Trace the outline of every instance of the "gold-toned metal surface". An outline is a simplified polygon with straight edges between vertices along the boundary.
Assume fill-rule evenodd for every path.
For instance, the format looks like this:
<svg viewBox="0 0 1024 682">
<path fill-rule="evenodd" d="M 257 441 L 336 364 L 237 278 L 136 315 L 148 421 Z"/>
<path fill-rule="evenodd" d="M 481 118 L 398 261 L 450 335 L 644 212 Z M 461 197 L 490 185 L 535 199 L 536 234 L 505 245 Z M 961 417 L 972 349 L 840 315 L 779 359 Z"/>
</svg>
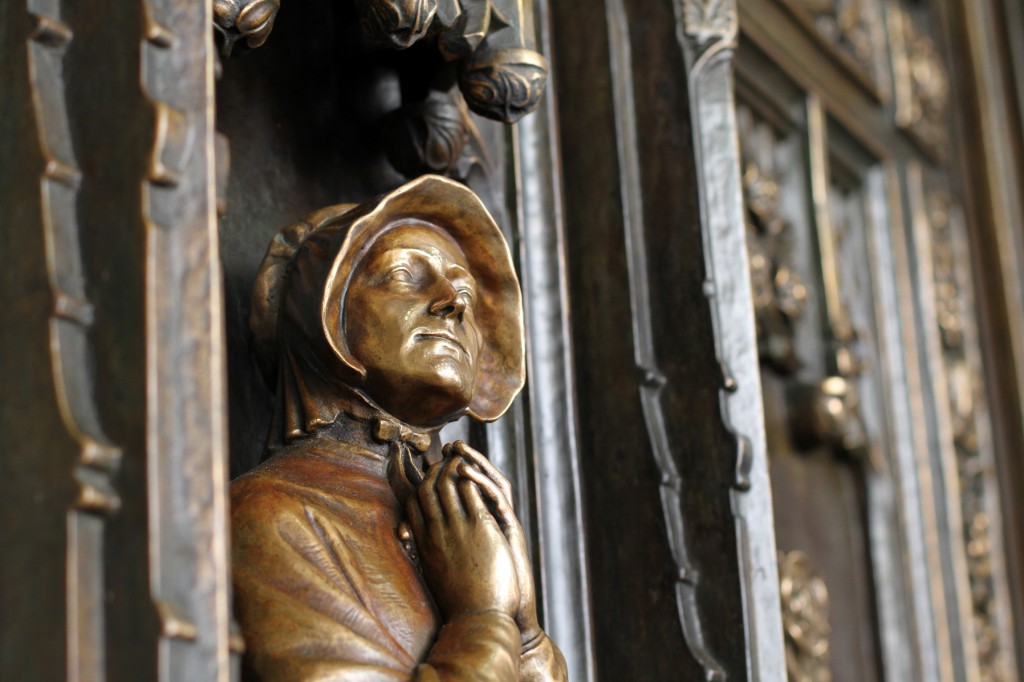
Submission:
<svg viewBox="0 0 1024 682">
<path fill-rule="evenodd" d="M 224 311 L 216 210 L 217 160 L 213 102 L 216 53 L 209 34 L 210 4 L 178 0 L 144 0 L 140 5 L 139 83 L 143 106 L 152 120 L 150 153 L 140 179 L 140 220 L 146 247 L 137 266 L 145 275 L 146 447 L 149 589 L 160 625 L 155 647 L 160 680 L 197 679 L 228 682 L 232 676 L 228 510 L 227 388 L 225 384 Z M 249 40 L 257 42 L 261 33 L 257 13 L 264 11 L 267 3 L 237 6 L 239 22 L 251 30 Z"/>
<path fill-rule="evenodd" d="M 439 428 L 466 413 L 484 421 L 499 418 L 523 385 L 525 374 L 523 315 L 519 286 L 504 237 L 478 198 L 464 186 L 437 176 L 426 176 L 365 204 L 328 207 L 283 230 L 272 242 L 255 284 L 251 325 L 263 369 L 277 387 L 276 413 L 266 463 L 231 484 L 236 611 L 246 643 L 246 666 L 263 680 L 356 676 L 401 680 L 437 680 L 469 673 L 486 680 L 563 680 L 568 678 L 561 653 L 538 625 L 531 567 L 524 535 L 512 506 L 511 485 L 481 454 L 461 441 L 440 447 Z"/>
<path fill-rule="evenodd" d="M 829 592 L 825 582 L 812 566 L 810 558 L 802 551 L 791 551 L 779 554 L 779 573 L 783 620 L 785 634 L 787 678 L 792 682 L 830 682 L 832 677 L 829 667 L 829 648 L 831 632 L 829 621 Z"/>
</svg>

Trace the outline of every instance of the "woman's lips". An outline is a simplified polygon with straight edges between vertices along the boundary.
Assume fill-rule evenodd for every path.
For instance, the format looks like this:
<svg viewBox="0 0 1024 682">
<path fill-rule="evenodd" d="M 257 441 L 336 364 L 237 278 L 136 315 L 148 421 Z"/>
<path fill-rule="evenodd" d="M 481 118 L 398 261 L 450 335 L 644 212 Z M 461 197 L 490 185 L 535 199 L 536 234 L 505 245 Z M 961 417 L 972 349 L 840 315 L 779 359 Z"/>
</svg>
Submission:
<svg viewBox="0 0 1024 682">
<path fill-rule="evenodd" d="M 449 343 L 466 355 L 468 358 L 469 354 L 463 343 L 453 335 L 446 332 L 420 332 L 415 336 L 419 339 L 431 339 L 438 340 Z"/>
</svg>

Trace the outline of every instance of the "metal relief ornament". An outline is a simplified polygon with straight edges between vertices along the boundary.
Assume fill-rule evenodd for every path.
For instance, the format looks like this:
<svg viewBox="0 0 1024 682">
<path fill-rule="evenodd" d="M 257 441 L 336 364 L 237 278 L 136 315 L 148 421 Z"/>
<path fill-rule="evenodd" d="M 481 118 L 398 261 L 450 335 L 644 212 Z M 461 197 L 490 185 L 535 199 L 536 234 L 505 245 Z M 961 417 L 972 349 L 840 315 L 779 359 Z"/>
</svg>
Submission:
<svg viewBox="0 0 1024 682">
<path fill-rule="evenodd" d="M 966 292 L 960 278 L 954 221 L 955 203 L 950 195 L 942 191 L 933 191 L 926 198 L 926 210 L 931 233 L 932 263 L 935 297 L 936 321 L 940 334 L 954 445 L 958 464 L 960 497 L 975 642 L 981 679 L 996 682 L 1010 680 L 998 599 L 1000 588 L 994 570 L 999 557 L 994 554 L 992 533 L 999 531 L 992 525 L 989 475 L 979 433 L 981 381 L 969 358 L 965 322 Z"/>
<path fill-rule="evenodd" d="M 282 230 L 272 241 L 254 285 L 251 325 L 260 366 L 277 391 L 266 462 L 231 483 L 235 604 L 246 645 L 247 665 L 263 680 L 350 678 L 438 679 L 447 671 L 472 671 L 492 680 L 566 681 L 564 656 L 538 625 L 531 564 L 507 479 L 480 453 L 459 441 L 441 446 L 439 429 L 464 415 L 488 422 L 502 416 L 525 382 L 525 337 L 521 296 L 507 243 L 480 200 L 463 185 L 429 174 L 365 204 L 327 207 Z"/>
<path fill-rule="evenodd" d="M 862 332 L 854 324 L 846 298 L 850 293 L 850 282 L 843 282 L 840 276 L 840 247 L 847 230 L 842 216 L 836 209 L 843 192 L 831 184 L 824 111 L 819 100 L 812 96 L 808 110 L 811 165 L 811 186 L 822 283 L 822 296 L 826 315 L 829 350 L 826 368 L 828 375 L 819 382 L 794 385 L 789 393 L 792 435 L 796 446 L 806 448 L 827 445 L 839 453 L 864 463 L 876 471 L 884 469 L 885 463 L 880 453 L 871 442 L 862 408 L 858 384 L 868 365 L 863 355 L 866 346 L 861 339 Z"/>
<path fill-rule="evenodd" d="M 896 87 L 896 121 L 899 126 L 909 131 L 930 154 L 943 161 L 948 154 L 950 82 L 941 54 L 932 36 L 918 25 L 914 15 L 898 3 L 891 3 L 889 15 L 891 46 Z"/>
<path fill-rule="evenodd" d="M 735 39 L 737 28 L 737 19 L 735 2 L 728 0 L 675 0 L 681 7 L 682 22 L 686 35 L 703 44 L 710 43 L 721 40 L 731 43 Z"/>
<path fill-rule="evenodd" d="M 799 4 L 812 16 L 817 30 L 831 42 L 835 47 L 854 58 L 875 81 L 879 80 L 879 72 L 882 67 L 880 56 L 883 52 L 883 29 L 881 11 L 876 0 L 798 0 Z"/>
<path fill-rule="evenodd" d="M 243 41 L 249 48 L 256 48 L 264 44 L 272 31 L 280 5 L 280 0 L 214 0 L 214 26 L 222 38 L 222 49 L 225 54 L 231 54 L 236 42 Z"/>
<path fill-rule="evenodd" d="M 431 89 L 423 100 L 410 103 L 391 113 L 383 120 L 383 143 L 391 165 L 407 177 L 413 178 L 425 173 L 440 174 L 463 181 L 477 168 L 487 175 L 491 170 L 485 145 L 461 95 L 454 86 L 444 90 Z"/>
<path fill-rule="evenodd" d="M 724 426 L 735 438 L 735 480 L 729 494 L 735 521 L 741 588 L 745 604 L 744 621 L 748 665 L 755 666 L 766 679 L 780 679 L 784 668 L 783 638 L 779 608 L 777 572 L 760 373 L 755 326 L 750 318 L 753 302 L 749 268 L 735 266 L 748 260 L 733 75 L 733 56 L 738 30 L 736 0 L 674 0 L 676 34 L 687 76 L 706 279 L 703 290 L 711 309 L 715 354 L 721 368 L 720 409 Z M 714 660 L 704 663 L 706 678 L 721 676 L 721 668 Z"/>
<path fill-rule="evenodd" d="M 812 566 L 809 557 L 800 550 L 779 554 L 779 571 L 784 633 L 785 631 L 787 677 L 790 682 L 830 682 L 832 678 L 829 666 L 829 648 L 831 632 L 829 621 L 829 597 L 827 585 Z"/>
<path fill-rule="evenodd" d="M 513 123 L 536 108 L 545 88 L 549 68 L 545 57 L 533 49 L 532 9 L 517 0 L 355 0 L 363 34 L 371 39 L 397 49 L 404 49 L 425 40 L 433 40 L 444 59 L 456 65 L 459 86 L 469 108 L 479 115 L 506 123 Z M 215 0 L 214 26 L 220 37 L 222 54 L 230 55 L 235 45 L 241 41 L 251 48 L 259 47 L 269 38 L 280 6 L 280 0 Z"/>
<path fill-rule="evenodd" d="M 67 475 L 75 481 L 76 495 L 67 511 L 65 582 L 67 667 L 85 678 L 103 679 L 106 675 L 103 653 L 106 647 L 105 622 L 104 542 L 107 519 L 120 511 L 121 499 L 114 482 L 123 458 L 123 451 L 105 435 L 95 397 L 94 358 L 90 330 L 95 321 L 94 307 L 87 294 L 86 273 L 82 258 L 81 227 L 78 212 L 78 196 L 82 175 L 75 156 L 65 80 L 66 51 L 74 36 L 72 27 L 64 21 L 59 2 L 28 0 L 23 8 L 34 25 L 26 41 L 28 76 L 41 170 L 38 189 L 41 241 L 45 246 L 45 276 L 52 302 L 48 323 L 48 346 L 55 414 L 71 445 Z M 35 502 L 42 503 L 45 496 L 40 492 Z"/>
<path fill-rule="evenodd" d="M 777 143 L 773 132 L 767 125 L 755 122 L 752 113 L 744 107 L 739 107 L 738 114 L 743 162 L 743 184 L 746 207 L 747 238 L 760 359 L 783 374 L 790 374 L 800 367 L 794 340 L 795 326 L 805 311 L 809 293 L 802 277 L 787 264 L 792 244 L 791 227 L 779 214 L 780 188 L 778 176 L 771 170 Z"/>
</svg>

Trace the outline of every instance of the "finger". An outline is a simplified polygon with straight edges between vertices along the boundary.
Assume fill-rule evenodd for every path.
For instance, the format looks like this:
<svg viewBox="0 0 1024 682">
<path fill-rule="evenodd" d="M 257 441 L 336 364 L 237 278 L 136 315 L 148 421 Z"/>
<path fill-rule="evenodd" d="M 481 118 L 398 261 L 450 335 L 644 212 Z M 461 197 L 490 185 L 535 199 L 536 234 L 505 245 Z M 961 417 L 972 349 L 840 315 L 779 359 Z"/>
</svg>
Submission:
<svg viewBox="0 0 1024 682">
<path fill-rule="evenodd" d="M 430 524 L 444 523 L 444 516 L 437 496 L 436 483 L 444 464 L 440 462 L 429 468 L 423 480 L 417 489 L 416 494 L 425 520 Z"/>
<path fill-rule="evenodd" d="M 471 518 L 484 519 L 492 516 L 485 503 L 476 484 L 471 480 L 467 478 L 460 478 L 457 483 L 458 490 L 467 514 Z"/>
<path fill-rule="evenodd" d="M 475 465 L 497 484 L 511 505 L 513 500 L 512 488 L 510 483 L 507 479 L 483 454 L 471 447 L 462 440 L 457 440 L 452 445 L 452 449 L 467 461 Z"/>
<path fill-rule="evenodd" d="M 444 513 L 447 519 L 458 519 L 465 518 L 465 514 L 456 485 L 456 481 L 458 477 L 457 468 L 463 462 L 457 457 L 445 461 L 444 466 L 438 478 L 436 485 L 437 495 Z"/>
<path fill-rule="evenodd" d="M 425 536 L 426 522 L 417 497 L 411 496 L 407 499 L 406 508 L 408 518 L 413 535 L 418 541 Z"/>
<path fill-rule="evenodd" d="M 511 504 L 496 483 L 474 466 L 463 463 L 458 470 L 460 474 L 478 486 L 480 490 L 495 507 L 496 516 L 503 527 L 512 526 L 518 522 Z"/>
</svg>

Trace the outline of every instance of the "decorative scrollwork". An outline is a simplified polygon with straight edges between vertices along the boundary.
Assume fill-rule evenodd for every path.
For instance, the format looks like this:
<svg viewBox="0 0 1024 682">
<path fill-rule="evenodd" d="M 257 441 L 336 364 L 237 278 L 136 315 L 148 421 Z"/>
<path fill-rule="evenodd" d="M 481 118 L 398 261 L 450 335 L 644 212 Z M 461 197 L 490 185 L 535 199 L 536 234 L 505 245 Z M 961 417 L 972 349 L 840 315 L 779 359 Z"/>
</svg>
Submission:
<svg viewBox="0 0 1024 682">
<path fill-rule="evenodd" d="M 790 682 L 831 682 L 828 656 L 831 631 L 829 620 L 829 596 L 826 583 L 812 567 L 809 557 L 801 551 L 793 551 L 779 555 L 780 590 L 785 638 L 787 675 Z"/>
</svg>

